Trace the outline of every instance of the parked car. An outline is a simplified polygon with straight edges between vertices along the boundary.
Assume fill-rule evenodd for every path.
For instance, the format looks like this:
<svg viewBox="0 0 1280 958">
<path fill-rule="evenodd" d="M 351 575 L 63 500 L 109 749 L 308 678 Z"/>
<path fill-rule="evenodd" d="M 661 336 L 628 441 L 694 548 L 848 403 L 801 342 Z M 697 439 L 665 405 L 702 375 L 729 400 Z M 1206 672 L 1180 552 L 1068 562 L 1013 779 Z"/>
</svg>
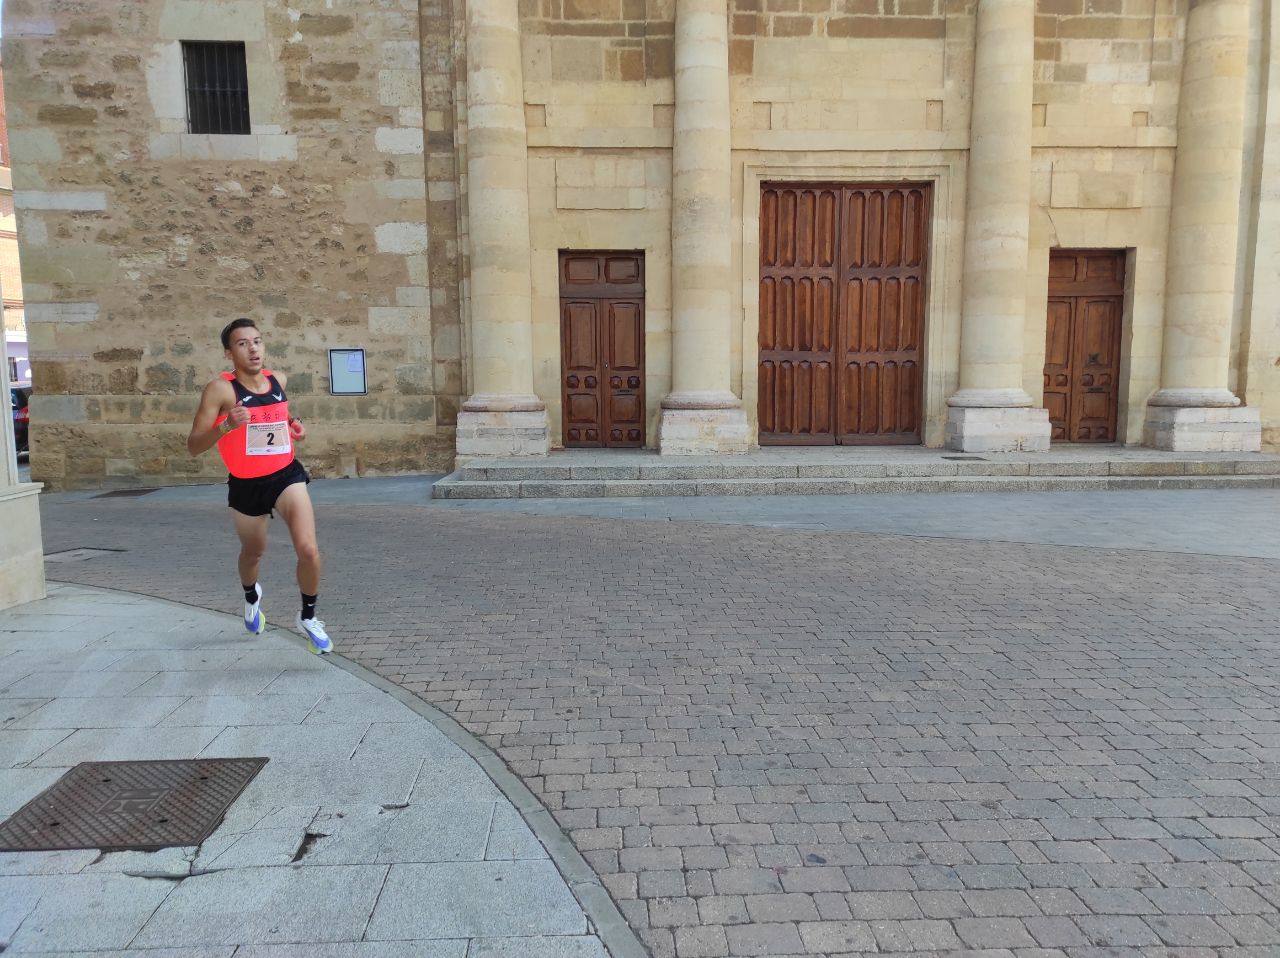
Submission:
<svg viewBox="0 0 1280 958">
<path fill-rule="evenodd" d="M 22 453 L 29 452 L 29 403 L 32 392 L 32 388 L 28 386 L 12 386 L 11 391 L 11 401 L 13 412 L 13 418 L 17 452 Z"/>
</svg>

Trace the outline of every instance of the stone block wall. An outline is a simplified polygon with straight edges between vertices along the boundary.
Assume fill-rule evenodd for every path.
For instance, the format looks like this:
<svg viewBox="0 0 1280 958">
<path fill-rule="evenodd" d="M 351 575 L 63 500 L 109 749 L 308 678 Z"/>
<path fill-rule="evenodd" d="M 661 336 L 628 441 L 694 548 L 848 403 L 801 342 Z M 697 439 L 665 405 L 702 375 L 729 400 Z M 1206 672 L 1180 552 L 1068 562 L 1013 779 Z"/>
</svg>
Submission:
<svg viewBox="0 0 1280 958">
<path fill-rule="evenodd" d="M 33 472 L 58 487 L 212 478 L 221 472 L 215 458 L 189 461 L 182 444 L 199 387 L 223 362 L 213 337 L 227 318 L 249 314 L 264 324 L 275 363 L 290 372 L 294 402 L 313 426 L 306 460 L 322 475 L 446 468 L 458 407 L 467 393 L 466 43 L 463 0 L 393 0 L 336 6 L 321 0 L 144 0 L 102 8 L 73 0 L 7 0 L 4 39 L 32 348 L 37 364 Z M 925 442 L 942 442 L 947 397 L 957 387 L 963 230 L 976 0 L 731 0 L 728 8 L 734 212 L 733 386 L 755 418 L 759 183 L 764 179 L 929 182 L 933 191 L 926 352 Z M 654 444 L 659 404 L 671 385 L 671 166 L 675 0 L 520 0 L 530 211 L 535 389 L 547 405 L 552 443 L 560 444 L 560 330 L 557 254 L 562 249 L 641 250 L 645 254 L 648 442 Z M 1049 250 L 1054 246 L 1128 249 L 1120 435 L 1141 442 L 1146 399 L 1159 386 L 1165 258 L 1186 0 L 1036 0 L 1031 229 L 1023 383 L 1034 399 L 1041 397 Z M 1252 0 L 1259 34 L 1252 53 L 1250 128 L 1232 381 L 1262 412 L 1269 442 L 1280 440 L 1277 189 L 1278 32 L 1266 0 Z M 248 137 L 193 136 L 185 132 L 181 39 L 244 39 L 249 60 L 253 130 Z M 369 349 L 370 396 L 328 397 L 326 348 L 354 345 Z"/>
<path fill-rule="evenodd" d="M 271 365 L 289 372 L 292 406 L 311 427 L 303 458 L 319 476 L 445 469 L 451 460 L 450 414 L 462 390 L 456 288 L 431 262 L 456 263 L 456 226 L 433 233 L 433 226 L 456 218 L 452 158 L 450 106 L 452 50 L 433 50 L 424 64 L 418 0 L 342 5 L 316 0 L 140 0 L 124 4 L 86 5 L 75 0 L 11 0 L 5 5 L 3 47 L 35 384 L 32 477 L 56 488 L 209 479 L 224 473 L 215 455 L 190 460 L 183 444 L 200 389 L 225 363 L 216 333 L 229 319 L 246 314 L 262 324 Z M 251 134 L 214 136 L 187 133 L 182 40 L 245 41 L 250 93 Z M 365 347 L 370 391 L 366 397 L 329 397 L 327 348 Z M 424 76 L 432 77 L 430 106 L 424 113 Z M 449 400 L 437 407 L 437 379 Z"/>
<path fill-rule="evenodd" d="M 756 387 L 758 189 L 762 179 L 921 180 L 934 185 L 928 324 L 925 443 L 943 442 L 946 397 L 957 388 L 962 242 L 976 0 L 731 0 L 728 10 L 734 163 L 734 267 L 739 276 L 733 311 L 733 384 L 754 419 Z M 1176 0 L 1036 0 L 1031 229 L 1024 384 L 1036 402 L 1042 395 L 1049 251 L 1054 246 L 1128 249 L 1119 429 L 1123 442 L 1140 443 L 1147 399 L 1160 384 L 1165 258 L 1186 8 Z M 535 360 L 539 395 L 549 404 L 553 443 L 559 442 L 559 337 L 553 249 L 557 247 L 645 249 L 650 268 L 647 339 L 650 413 L 655 412 L 671 349 L 668 313 L 654 307 L 654 297 L 667 295 L 669 256 L 667 200 L 672 95 L 659 52 L 671 30 L 668 20 L 639 22 L 624 1 L 525 0 L 522 15 L 534 248 Z M 1253 369 L 1248 402 L 1258 401 L 1276 374 L 1271 342 L 1280 340 L 1273 315 L 1251 304 L 1246 265 L 1275 251 L 1255 224 L 1257 252 L 1242 252 L 1241 330 L 1232 369 Z M 1277 37 L 1265 3 L 1256 0 L 1254 17 L 1265 30 L 1253 66 L 1263 90 L 1275 87 L 1262 73 Z M 1256 174 L 1253 194 L 1242 199 L 1245 224 L 1266 207 L 1267 179 Z M 610 58 L 642 35 L 646 44 L 645 72 Z M 1266 286 L 1269 274 L 1248 267 L 1252 284 Z M 1274 159 L 1257 139 L 1257 165 Z M 643 162 L 647 180 L 634 179 Z"/>
</svg>

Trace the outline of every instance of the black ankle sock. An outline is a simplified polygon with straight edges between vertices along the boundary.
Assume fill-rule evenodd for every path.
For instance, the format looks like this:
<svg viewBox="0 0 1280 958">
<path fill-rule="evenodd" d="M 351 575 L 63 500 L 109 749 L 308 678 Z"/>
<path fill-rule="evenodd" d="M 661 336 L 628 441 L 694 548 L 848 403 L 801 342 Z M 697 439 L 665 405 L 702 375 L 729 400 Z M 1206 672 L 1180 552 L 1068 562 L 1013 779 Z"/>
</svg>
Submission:
<svg viewBox="0 0 1280 958">
<path fill-rule="evenodd" d="M 305 620 L 314 619 L 316 612 L 317 595 L 310 595 L 303 593 L 301 594 L 302 604 L 301 618 Z"/>
<path fill-rule="evenodd" d="M 244 587 L 243 585 L 246 602 L 251 604 L 257 602 L 257 584 L 255 583 Z"/>
</svg>

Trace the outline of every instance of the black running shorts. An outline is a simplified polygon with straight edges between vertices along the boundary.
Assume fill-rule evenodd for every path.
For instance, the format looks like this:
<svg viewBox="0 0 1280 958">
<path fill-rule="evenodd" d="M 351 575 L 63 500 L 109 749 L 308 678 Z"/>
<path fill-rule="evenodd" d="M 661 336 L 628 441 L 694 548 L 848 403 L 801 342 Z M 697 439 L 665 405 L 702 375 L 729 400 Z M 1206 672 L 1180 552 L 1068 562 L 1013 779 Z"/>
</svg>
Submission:
<svg viewBox="0 0 1280 958">
<path fill-rule="evenodd" d="M 228 505 L 233 509 L 247 516 L 254 517 L 271 514 L 279 497 L 287 487 L 298 482 L 309 483 L 310 478 L 300 462 L 296 459 L 279 471 L 258 478 L 246 479 L 228 476 Z"/>
</svg>

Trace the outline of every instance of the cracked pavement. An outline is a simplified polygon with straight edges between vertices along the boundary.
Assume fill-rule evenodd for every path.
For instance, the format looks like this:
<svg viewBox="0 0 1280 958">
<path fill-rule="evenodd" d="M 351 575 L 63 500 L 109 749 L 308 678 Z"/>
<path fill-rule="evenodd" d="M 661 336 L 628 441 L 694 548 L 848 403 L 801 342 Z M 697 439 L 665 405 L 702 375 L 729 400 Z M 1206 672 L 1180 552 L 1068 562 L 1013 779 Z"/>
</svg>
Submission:
<svg viewBox="0 0 1280 958">
<path fill-rule="evenodd" d="M 314 484 L 328 569 L 320 606 L 342 653 L 442 709 L 493 748 L 552 812 L 655 957 L 945 955 L 976 948 L 996 957 L 1273 958 L 1280 950 L 1280 677 L 1273 493 L 1125 493 L 929 497 L 927 528 L 912 520 L 910 496 L 766 504 L 701 502 L 705 523 L 684 503 L 538 503 L 440 508 L 426 502 L 421 483 L 402 479 Z M 44 506 L 47 549 L 111 546 L 129 551 L 50 568 L 57 575 L 234 610 L 238 601 L 222 489 L 206 486 L 122 501 L 53 496 Z M 267 558 L 267 611 L 292 615 L 288 546 L 277 528 Z M 1053 514 L 1052 529 L 1018 528 L 1025 541 L 981 541 L 982 528 L 1009 539 L 1011 506 Z M 894 536 L 865 518 L 891 508 L 901 530 L 946 538 Z M 1178 552 L 1139 551 L 1133 529 L 1159 528 L 1150 545 Z"/>
<path fill-rule="evenodd" d="M 0 949 L 7 954 L 39 953 L 191 956 L 427 956 L 441 958 L 504 954 L 604 958 L 605 951 L 569 886 L 526 821 L 471 756 L 420 713 L 279 635 L 249 636 L 236 618 L 137 596 L 53 584 L 49 599 L 0 613 L 0 818 L 14 812 L 78 762 L 260 756 L 269 761 L 230 808 L 221 824 L 200 846 L 106 853 L 95 850 L 0 853 Z"/>
</svg>

